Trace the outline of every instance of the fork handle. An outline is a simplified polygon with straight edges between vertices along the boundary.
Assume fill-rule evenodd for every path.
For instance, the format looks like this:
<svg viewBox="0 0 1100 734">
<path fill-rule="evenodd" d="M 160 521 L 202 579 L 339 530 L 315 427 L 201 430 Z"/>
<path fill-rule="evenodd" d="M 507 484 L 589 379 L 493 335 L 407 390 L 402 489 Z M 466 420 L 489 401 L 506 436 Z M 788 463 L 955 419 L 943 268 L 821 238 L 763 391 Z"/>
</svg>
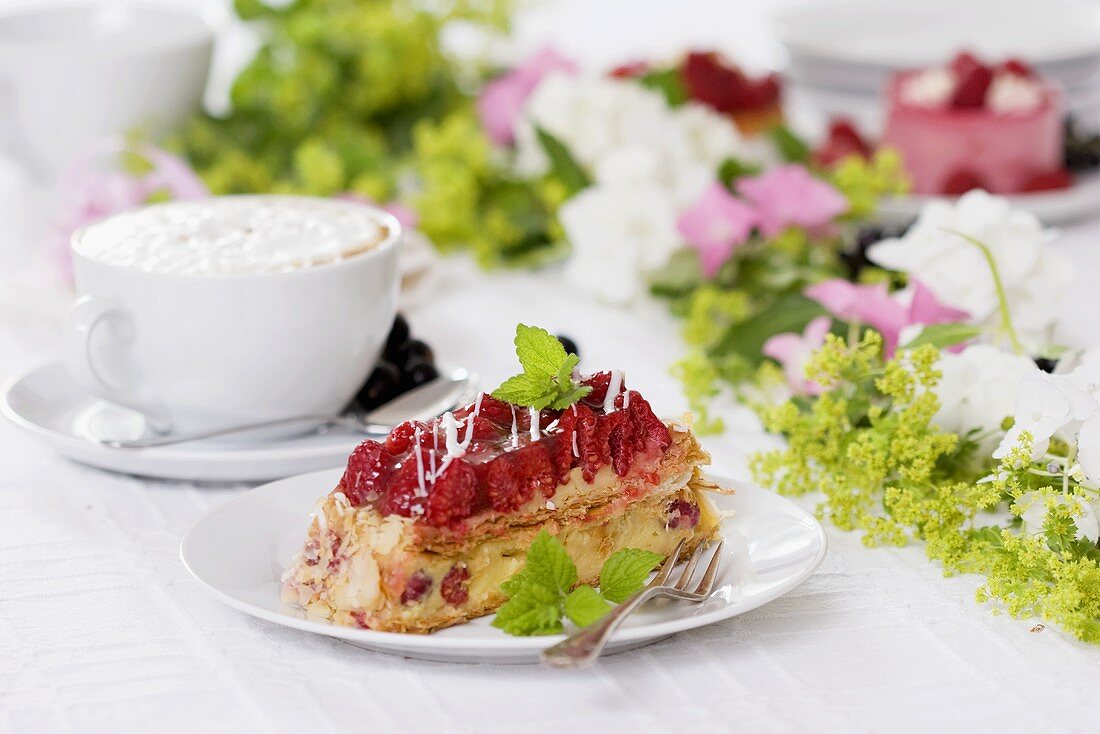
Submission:
<svg viewBox="0 0 1100 734">
<path fill-rule="evenodd" d="M 581 668 L 589 666 L 598 658 L 611 636 L 619 627 L 625 618 L 647 601 L 661 594 L 663 590 L 659 587 L 643 589 L 616 607 L 600 620 L 580 630 L 561 642 L 542 651 L 539 658 L 551 667 L 560 668 Z"/>
</svg>

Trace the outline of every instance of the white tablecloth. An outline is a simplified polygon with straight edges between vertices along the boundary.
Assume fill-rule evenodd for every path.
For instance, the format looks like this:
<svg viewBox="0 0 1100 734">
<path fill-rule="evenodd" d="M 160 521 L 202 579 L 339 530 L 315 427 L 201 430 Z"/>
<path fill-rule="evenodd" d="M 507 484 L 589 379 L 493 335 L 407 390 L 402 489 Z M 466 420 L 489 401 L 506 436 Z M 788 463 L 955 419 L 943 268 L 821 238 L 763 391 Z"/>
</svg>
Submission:
<svg viewBox="0 0 1100 734">
<path fill-rule="evenodd" d="M 820 571 L 793 593 L 746 615 L 606 660 L 590 672 L 566 673 L 534 667 L 448 665 L 403 660 L 251 619 L 208 598 L 186 574 L 176 555 L 180 535 L 202 514 L 247 488 L 143 481 L 100 472 L 62 460 L 0 421 L 0 734 L 51 734 L 55 732 L 308 732 L 351 731 L 464 732 L 636 731 L 755 732 L 1096 731 L 1100 716 L 1100 649 L 1076 642 L 1052 627 L 1031 633 L 1035 621 L 996 616 L 972 600 L 977 578 L 944 579 L 919 548 L 867 551 L 854 536 L 830 529 L 830 551 Z M 459 261 L 435 299 L 410 314 L 415 332 L 433 344 L 441 360 L 471 367 L 491 386 L 513 369 L 510 341 L 517 320 L 567 332 L 579 342 L 588 368 L 622 367 L 663 413 L 677 414 L 684 406 L 667 368 L 683 351 L 675 323 L 657 303 L 625 311 L 604 308 L 560 283 L 556 273 L 477 275 Z M 0 289 L 0 379 L 55 356 L 56 320 L 64 301 L 41 272 Z M 1081 286 L 1066 306 L 1066 340 L 1100 344 L 1095 281 L 1100 272 L 1099 225 L 1073 228 L 1058 245 L 1078 263 Z M 734 419 L 735 431 L 707 442 L 720 468 L 743 473 L 743 457 L 767 441 Z M 723 24 L 750 57 L 767 58 L 755 15 L 752 24 Z M 643 52 L 672 49 L 666 27 L 654 17 L 630 44 Z M 727 32 L 695 11 L 705 3 L 694 2 L 683 21 L 698 32 L 680 38 L 716 42 Z M 564 45 L 584 49 L 585 28 L 575 18 L 544 35 L 563 39 L 562 29 L 580 28 Z M 634 4 L 607 2 L 603 15 L 629 14 Z M 726 3 L 722 11 L 734 16 L 744 4 Z M 607 50 L 604 35 L 588 44 Z"/>
</svg>

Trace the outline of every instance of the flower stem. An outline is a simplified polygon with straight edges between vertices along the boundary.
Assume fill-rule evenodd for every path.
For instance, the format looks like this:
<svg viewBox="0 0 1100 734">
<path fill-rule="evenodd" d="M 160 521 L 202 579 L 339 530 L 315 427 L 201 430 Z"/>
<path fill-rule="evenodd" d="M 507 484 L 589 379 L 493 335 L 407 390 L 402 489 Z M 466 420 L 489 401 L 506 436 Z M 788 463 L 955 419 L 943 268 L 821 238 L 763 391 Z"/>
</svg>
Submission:
<svg viewBox="0 0 1100 734">
<path fill-rule="evenodd" d="M 998 299 L 1003 328 L 1009 338 L 1014 352 L 1019 355 L 1023 354 L 1024 350 L 1012 323 L 1007 297 L 994 257 L 988 246 L 972 236 L 959 231 L 945 228 L 944 231 L 959 236 L 979 249 L 989 266 Z"/>
</svg>

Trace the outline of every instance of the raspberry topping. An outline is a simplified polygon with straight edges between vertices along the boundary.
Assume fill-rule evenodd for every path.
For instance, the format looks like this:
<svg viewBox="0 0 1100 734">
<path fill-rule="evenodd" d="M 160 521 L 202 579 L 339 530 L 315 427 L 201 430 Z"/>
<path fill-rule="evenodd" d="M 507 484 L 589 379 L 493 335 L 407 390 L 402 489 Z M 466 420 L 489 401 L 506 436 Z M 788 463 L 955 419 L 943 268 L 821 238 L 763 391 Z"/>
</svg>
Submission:
<svg viewBox="0 0 1100 734">
<path fill-rule="evenodd" d="M 951 68 L 956 73 L 957 83 L 951 101 L 951 106 L 957 108 L 981 108 L 985 106 L 986 93 L 994 77 L 993 69 L 983 64 L 974 56 L 965 52 L 960 54 L 951 62 Z"/>
<path fill-rule="evenodd" d="M 458 563 L 451 567 L 442 580 L 440 589 L 441 595 L 445 602 L 453 606 L 459 606 L 467 602 L 469 594 L 466 582 L 471 577 L 465 563 Z"/>
<path fill-rule="evenodd" d="M 551 499 L 570 471 L 578 467 L 586 480 L 591 481 L 602 467 L 610 465 L 621 478 L 633 472 L 651 472 L 653 459 L 671 445 L 671 433 L 638 392 L 620 390 L 609 413 L 603 407 L 612 382 L 611 373 L 601 372 L 582 380 L 594 390 L 580 402 L 561 411 L 546 409 L 537 414 L 537 437 L 532 437 L 532 414 L 528 408 L 513 406 L 484 394 L 476 403 L 454 412 L 454 424 L 440 419 L 429 422 L 407 422 L 397 426 L 383 442 L 367 440 L 352 452 L 341 485 L 352 506 L 373 506 L 380 514 L 412 517 L 432 527 L 460 527 L 463 521 L 481 511 L 513 512 L 536 498 Z"/>
<path fill-rule="evenodd" d="M 833 120 L 830 126 L 826 140 L 813 154 L 815 163 L 820 166 L 832 166 L 847 157 L 855 155 L 868 160 L 872 154 L 872 148 L 861 136 L 852 121 L 845 118 Z"/>
<path fill-rule="evenodd" d="M 402 604 L 409 605 L 419 602 L 425 598 L 431 590 L 432 584 L 432 577 L 423 571 L 418 571 L 409 577 L 401 596 L 400 600 Z"/>
</svg>

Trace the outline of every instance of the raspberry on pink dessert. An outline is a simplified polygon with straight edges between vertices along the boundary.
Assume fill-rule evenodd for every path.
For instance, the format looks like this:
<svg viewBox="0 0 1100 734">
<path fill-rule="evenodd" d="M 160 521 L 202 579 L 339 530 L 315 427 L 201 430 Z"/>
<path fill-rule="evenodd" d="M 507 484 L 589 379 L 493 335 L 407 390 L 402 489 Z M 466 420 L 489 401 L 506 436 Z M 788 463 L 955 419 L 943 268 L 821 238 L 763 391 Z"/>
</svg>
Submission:
<svg viewBox="0 0 1100 734">
<path fill-rule="evenodd" d="M 901 72 L 892 79 L 888 88 L 886 122 L 882 144 L 899 150 L 917 194 L 960 194 L 964 187 L 981 187 L 995 193 L 1014 193 L 1042 188 L 1069 179 L 1063 175 L 1063 98 L 1056 86 L 1038 76 L 1028 65 L 1013 59 L 992 67 L 970 54 L 961 53 L 947 66 Z"/>
</svg>

